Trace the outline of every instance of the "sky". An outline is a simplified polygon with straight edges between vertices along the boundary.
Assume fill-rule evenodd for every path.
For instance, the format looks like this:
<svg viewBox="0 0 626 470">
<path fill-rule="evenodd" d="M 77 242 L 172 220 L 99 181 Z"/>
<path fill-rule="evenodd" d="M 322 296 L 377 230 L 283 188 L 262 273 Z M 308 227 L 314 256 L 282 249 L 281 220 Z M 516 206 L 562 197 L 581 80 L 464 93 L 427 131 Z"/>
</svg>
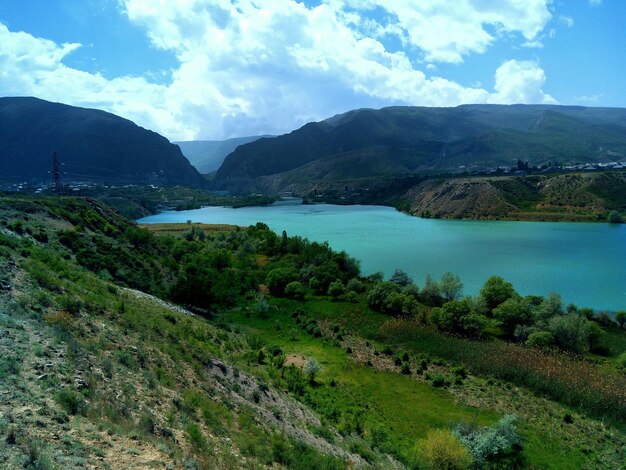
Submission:
<svg viewBox="0 0 626 470">
<path fill-rule="evenodd" d="M 400 105 L 425 106 L 454 106 L 471 103 L 518 103 L 626 107 L 626 0 L 127 0 L 0 0 L 0 96 L 29 96 L 112 112 L 174 140 L 225 139 L 240 136 L 282 133 L 354 108 Z"/>
</svg>

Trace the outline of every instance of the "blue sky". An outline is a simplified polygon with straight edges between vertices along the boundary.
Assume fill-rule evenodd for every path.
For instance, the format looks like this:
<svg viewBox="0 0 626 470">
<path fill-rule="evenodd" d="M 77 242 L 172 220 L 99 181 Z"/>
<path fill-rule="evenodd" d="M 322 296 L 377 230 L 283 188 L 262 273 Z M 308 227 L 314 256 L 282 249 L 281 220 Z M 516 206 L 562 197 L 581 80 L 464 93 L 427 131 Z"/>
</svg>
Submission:
<svg viewBox="0 0 626 470">
<path fill-rule="evenodd" d="M 394 105 L 454 106 L 465 103 L 544 103 L 626 107 L 626 2 L 619 0 L 310 0 L 305 3 L 288 0 L 4 0 L 0 1 L 0 96 L 35 96 L 74 105 L 99 108 L 124 116 L 173 140 L 214 139 L 257 134 L 274 134 L 289 131 L 311 120 L 317 120 L 358 107 L 378 107 Z"/>
</svg>

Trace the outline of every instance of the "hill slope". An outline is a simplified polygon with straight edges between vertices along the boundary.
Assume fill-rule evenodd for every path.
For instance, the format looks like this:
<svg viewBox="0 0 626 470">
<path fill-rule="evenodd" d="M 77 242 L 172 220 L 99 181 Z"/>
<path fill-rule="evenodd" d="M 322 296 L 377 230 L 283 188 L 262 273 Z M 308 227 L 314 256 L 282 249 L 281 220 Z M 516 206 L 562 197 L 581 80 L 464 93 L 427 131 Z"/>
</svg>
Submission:
<svg viewBox="0 0 626 470">
<path fill-rule="evenodd" d="M 605 221 L 610 211 L 626 212 L 626 173 L 622 172 L 612 173 L 584 173 L 543 176 L 517 177 L 488 177 L 437 179 L 426 180 L 413 187 L 398 199 L 408 204 L 407 209 L 414 215 L 426 217 L 465 219 L 499 219 L 553 221 Z"/>
<path fill-rule="evenodd" d="M 33 98 L 0 98 L 0 179 L 7 181 L 51 181 L 50 171 L 52 166 L 52 152 L 56 151 L 62 164 L 62 179 L 66 181 L 88 181 L 122 183 L 146 183 L 200 187 L 205 184 L 203 178 L 189 163 L 182 154 L 179 148 L 157 133 L 142 128 L 130 121 L 103 111 L 74 107 Z"/>
<path fill-rule="evenodd" d="M 238 146 L 258 140 L 261 136 L 249 136 L 247 137 L 241 137 L 224 140 L 206 141 L 185 141 L 175 142 L 180 148 L 183 154 L 198 171 L 203 174 L 210 173 L 218 170 L 226 157 L 235 150 Z"/>
<path fill-rule="evenodd" d="M 226 158 L 216 175 L 217 186 L 234 190 L 264 189 L 259 177 L 271 177 L 275 186 L 279 186 L 283 176 L 290 181 L 318 181 L 387 175 L 397 175 L 434 170 L 484 169 L 502 165 L 511 166 L 521 159 L 536 165 L 555 160 L 562 162 L 591 162 L 626 158 L 626 109 L 530 105 L 465 105 L 454 108 L 393 107 L 378 110 L 368 109 L 355 110 L 320 122 L 310 123 L 288 134 L 271 139 L 262 139 L 239 147 Z"/>
</svg>

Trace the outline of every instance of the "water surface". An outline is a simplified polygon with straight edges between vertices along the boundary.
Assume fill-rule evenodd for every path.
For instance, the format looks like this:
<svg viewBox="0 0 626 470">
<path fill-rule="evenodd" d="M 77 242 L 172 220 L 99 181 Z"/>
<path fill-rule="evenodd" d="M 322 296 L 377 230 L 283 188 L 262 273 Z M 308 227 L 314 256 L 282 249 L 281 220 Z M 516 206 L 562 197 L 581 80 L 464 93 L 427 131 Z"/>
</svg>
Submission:
<svg viewBox="0 0 626 470">
<path fill-rule="evenodd" d="M 298 235 L 317 241 L 328 241 L 334 250 L 343 250 L 360 260 L 364 275 L 381 270 L 388 278 L 396 268 L 406 270 L 420 286 L 426 273 L 438 277 L 444 272 L 450 271 L 460 275 L 465 285 L 464 294 L 476 294 L 489 275 L 496 274 L 511 282 L 522 295 L 545 295 L 552 291 L 560 293 L 566 302 L 602 310 L 626 310 L 626 225 L 603 224 L 495 221 L 463 221 L 422 219 L 406 215 L 388 207 L 378 206 L 357 206 L 276 204 L 271 206 L 238 208 L 208 207 L 196 210 L 162 213 L 141 219 L 139 223 L 197 222 L 233 224 L 247 226 L 262 221 L 279 234 L 285 229 L 289 235 Z"/>
</svg>

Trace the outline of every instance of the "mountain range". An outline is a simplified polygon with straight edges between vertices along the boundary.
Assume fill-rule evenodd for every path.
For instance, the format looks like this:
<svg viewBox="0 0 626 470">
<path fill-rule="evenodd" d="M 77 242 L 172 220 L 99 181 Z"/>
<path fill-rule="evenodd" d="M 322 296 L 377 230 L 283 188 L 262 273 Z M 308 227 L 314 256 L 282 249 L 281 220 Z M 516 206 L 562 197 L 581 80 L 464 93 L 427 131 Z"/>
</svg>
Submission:
<svg viewBox="0 0 626 470">
<path fill-rule="evenodd" d="M 205 174 L 215 172 L 220 167 L 227 155 L 231 153 L 240 145 L 255 141 L 262 137 L 271 137 L 269 136 L 249 136 L 245 137 L 240 137 L 223 140 L 211 140 L 183 141 L 175 142 L 180 148 L 184 155 L 189 161 L 200 173 Z"/>
<path fill-rule="evenodd" d="M 520 159 L 534 166 L 550 162 L 579 163 L 621 160 L 626 157 L 626 109 L 543 105 L 463 105 L 454 108 L 392 107 L 380 109 L 358 109 L 318 122 L 309 123 L 291 133 L 270 139 L 262 138 L 236 148 L 224 161 L 215 176 L 216 187 L 233 191 L 286 190 L 299 185 L 314 185 L 320 182 L 375 178 L 421 173 L 479 171 L 502 166 L 512 167 Z"/>
<path fill-rule="evenodd" d="M 0 98 L 0 181 L 20 181 L 44 182 L 51 180 L 52 154 L 57 152 L 61 165 L 62 181 L 88 181 L 95 182 L 174 185 L 205 187 L 206 181 L 183 155 L 178 147 L 159 134 L 141 127 L 126 119 L 100 110 L 80 108 L 29 97 Z"/>
</svg>

